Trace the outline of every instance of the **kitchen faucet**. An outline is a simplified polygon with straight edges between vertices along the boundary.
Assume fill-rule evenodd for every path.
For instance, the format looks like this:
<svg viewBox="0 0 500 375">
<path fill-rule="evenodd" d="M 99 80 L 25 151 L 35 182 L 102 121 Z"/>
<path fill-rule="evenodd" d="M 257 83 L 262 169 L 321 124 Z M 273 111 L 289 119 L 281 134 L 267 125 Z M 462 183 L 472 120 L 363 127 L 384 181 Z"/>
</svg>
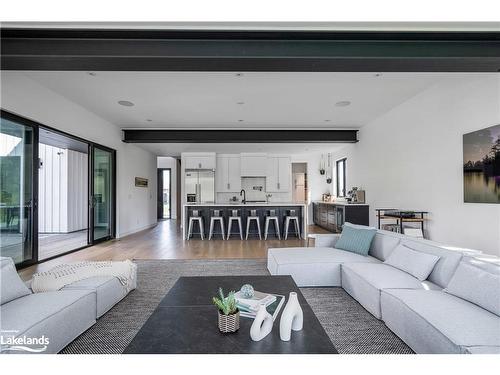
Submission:
<svg viewBox="0 0 500 375">
<path fill-rule="evenodd" d="M 244 195 L 243 196 L 243 198 L 242 203 L 245 204 L 246 202 L 246 193 L 244 189 L 243 188 L 240 192 L 240 196 Z"/>
</svg>

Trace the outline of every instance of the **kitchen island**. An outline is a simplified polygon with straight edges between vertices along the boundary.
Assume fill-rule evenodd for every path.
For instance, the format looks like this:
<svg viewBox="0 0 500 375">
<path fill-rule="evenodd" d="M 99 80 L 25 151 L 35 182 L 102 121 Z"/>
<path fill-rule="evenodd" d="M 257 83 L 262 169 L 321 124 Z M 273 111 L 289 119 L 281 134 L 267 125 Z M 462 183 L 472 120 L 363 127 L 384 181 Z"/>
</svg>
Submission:
<svg viewBox="0 0 500 375">
<path fill-rule="evenodd" d="M 238 210 L 242 220 L 243 239 L 246 234 L 247 217 L 250 216 L 250 210 L 255 210 L 259 219 L 262 237 L 264 240 L 264 231 L 265 217 L 268 210 L 275 210 L 278 217 L 279 225 L 282 238 L 284 237 L 284 232 L 285 218 L 288 214 L 289 210 L 296 210 L 296 215 L 299 219 L 300 236 L 305 239 L 307 235 L 307 205 L 304 203 L 263 203 L 249 202 L 245 203 L 237 202 L 233 203 L 198 203 L 184 204 L 182 214 L 183 226 L 183 238 L 187 239 L 189 219 L 192 215 L 192 210 L 198 210 L 200 215 L 203 219 L 204 231 L 206 239 L 208 239 L 210 224 L 210 218 L 213 214 L 213 210 L 220 210 L 223 218 L 226 232 L 228 228 L 228 219 L 231 214 L 232 210 Z M 249 239 L 254 239 L 259 238 L 255 222 L 252 221 L 249 232 Z M 239 239 L 239 229 L 237 224 L 233 223 L 230 238 Z M 220 226 L 216 223 L 213 233 L 213 239 L 222 239 Z M 273 239 L 277 238 L 273 223 L 270 223 L 269 227 L 268 238 Z M 194 225 L 191 239 L 200 239 L 200 233 L 198 225 Z M 293 222 L 289 228 L 289 234 L 288 238 L 296 238 Z"/>
</svg>

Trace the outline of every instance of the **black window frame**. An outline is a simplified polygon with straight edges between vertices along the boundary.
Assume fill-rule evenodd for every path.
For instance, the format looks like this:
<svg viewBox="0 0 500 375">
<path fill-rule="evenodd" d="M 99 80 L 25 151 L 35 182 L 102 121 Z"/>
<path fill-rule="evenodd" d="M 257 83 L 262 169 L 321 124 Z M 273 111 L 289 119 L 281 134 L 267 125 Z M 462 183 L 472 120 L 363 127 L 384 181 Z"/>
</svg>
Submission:
<svg viewBox="0 0 500 375">
<path fill-rule="evenodd" d="M 336 189 L 337 197 L 346 197 L 347 190 L 346 185 L 347 187 L 346 178 L 346 164 L 347 158 L 343 158 L 336 161 Z M 343 171 L 342 178 L 344 183 L 344 187 L 342 192 L 340 192 L 339 182 L 340 178 L 339 173 L 339 165 L 343 163 Z"/>
</svg>

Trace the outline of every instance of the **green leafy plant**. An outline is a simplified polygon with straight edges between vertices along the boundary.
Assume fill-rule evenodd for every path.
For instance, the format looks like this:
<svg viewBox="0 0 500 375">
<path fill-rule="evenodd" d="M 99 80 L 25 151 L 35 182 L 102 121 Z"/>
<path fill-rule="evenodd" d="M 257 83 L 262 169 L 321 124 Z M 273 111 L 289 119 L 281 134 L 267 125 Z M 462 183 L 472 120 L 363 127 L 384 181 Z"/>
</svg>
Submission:
<svg viewBox="0 0 500 375">
<path fill-rule="evenodd" d="M 218 295 L 217 297 L 213 297 L 212 301 L 217 307 L 223 315 L 230 315 L 238 312 L 236 299 L 234 295 L 234 291 L 229 292 L 227 296 L 224 296 L 224 292 L 223 292 L 222 288 L 219 288 Z"/>
</svg>

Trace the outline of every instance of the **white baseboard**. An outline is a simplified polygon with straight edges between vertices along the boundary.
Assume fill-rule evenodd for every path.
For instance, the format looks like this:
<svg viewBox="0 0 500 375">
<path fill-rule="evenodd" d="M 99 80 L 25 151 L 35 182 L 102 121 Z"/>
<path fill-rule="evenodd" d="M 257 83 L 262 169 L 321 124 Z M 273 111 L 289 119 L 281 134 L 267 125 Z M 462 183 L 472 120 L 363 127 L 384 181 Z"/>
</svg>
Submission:
<svg viewBox="0 0 500 375">
<path fill-rule="evenodd" d="M 152 223 L 142 227 L 134 229 L 133 230 L 118 234 L 116 238 L 119 239 L 141 231 L 155 227 L 157 224 L 157 222 L 153 222 L 155 223 Z"/>
</svg>

